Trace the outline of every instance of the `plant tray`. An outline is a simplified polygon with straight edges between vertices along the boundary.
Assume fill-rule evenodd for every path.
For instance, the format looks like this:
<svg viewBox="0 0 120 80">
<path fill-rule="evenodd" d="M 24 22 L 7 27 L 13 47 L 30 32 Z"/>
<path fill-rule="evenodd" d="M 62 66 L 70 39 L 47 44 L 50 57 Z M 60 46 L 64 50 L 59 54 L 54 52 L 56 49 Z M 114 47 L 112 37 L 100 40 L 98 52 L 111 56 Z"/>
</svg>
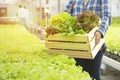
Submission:
<svg viewBox="0 0 120 80">
<path fill-rule="evenodd" d="M 100 49 L 104 42 L 104 39 L 101 39 L 99 43 L 97 43 L 99 44 L 95 46 L 95 39 L 94 35 L 95 31 L 99 28 L 97 27 L 96 27 L 93 29 L 87 34 L 81 35 L 83 34 L 69 35 L 70 36 L 66 35 L 59 35 L 61 34 L 49 35 L 47 38 L 45 34 L 44 33 L 45 45 L 46 47 L 48 52 L 54 54 L 65 54 L 69 56 L 70 57 L 79 58 L 94 59 L 94 57 L 95 57 L 97 53 Z"/>
</svg>

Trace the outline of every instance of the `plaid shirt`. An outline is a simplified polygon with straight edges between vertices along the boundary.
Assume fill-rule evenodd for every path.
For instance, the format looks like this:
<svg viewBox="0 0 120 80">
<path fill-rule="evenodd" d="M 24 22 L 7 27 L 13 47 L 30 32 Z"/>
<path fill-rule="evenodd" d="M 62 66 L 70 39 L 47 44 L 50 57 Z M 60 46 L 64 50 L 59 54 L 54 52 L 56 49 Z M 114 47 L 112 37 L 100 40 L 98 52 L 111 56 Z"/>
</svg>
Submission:
<svg viewBox="0 0 120 80">
<path fill-rule="evenodd" d="M 71 14 L 73 16 L 79 16 L 77 15 L 85 11 L 86 10 L 90 10 L 96 13 L 101 19 L 102 23 L 99 29 L 98 29 L 102 34 L 103 38 L 105 36 L 106 32 L 108 29 L 108 27 L 111 23 L 111 12 L 109 2 L 109 0 L 88 0 L 88 3 L 87 1 L 86 6 L 84 0 L 68 0 L 68 3 L 65 8 L 65 12 L 67 12 Z"/>
</svg>

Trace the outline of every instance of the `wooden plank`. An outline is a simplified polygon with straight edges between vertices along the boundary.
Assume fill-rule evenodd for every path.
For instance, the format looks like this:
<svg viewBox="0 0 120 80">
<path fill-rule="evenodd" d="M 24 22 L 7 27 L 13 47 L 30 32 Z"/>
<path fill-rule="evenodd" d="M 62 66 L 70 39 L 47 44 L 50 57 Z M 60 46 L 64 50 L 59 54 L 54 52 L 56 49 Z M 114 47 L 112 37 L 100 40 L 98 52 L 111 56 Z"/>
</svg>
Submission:
<svg viewBox="0 0 120 80">
<path fill-rule="evenodd" d="M 89 42 L 90 46 L 90 49 L 93 50 L 95 46 L 95 37 Z"/>
<path fill-rule="evenodd" d="M 45 37 L 45 40 L 53 40 L 58 41 L 56 40 L 61 41 L 69 41 L 82 42 L 88 42 L 88 36 L 86 35 L 77 34 L 75 35 L 68 35 L 70 36 L 65 35 L 55 34 L 54 35 L 50 35 L 47 37 Z M 44 34 L 44 36 L 45 36 L 45 35 Z"/>
<path fill-rule="evenodd" d="M 89 41 L 90 41 L 94 38 L 94 34 L 98 28 L 99 27 L 96 27 L 92 29 L 87 35 L 88 35 Z"/>
<path fill-rule="evenodd" d="M 104 39 L 101 39 L 99 43 L 98 42 L 98 46 L 97 44 L 95 48 L 93 48 L 92 53 L 92 57 L 94 58 L 96 56 L 98 52 L 101 48 L 105 41 Z M 94 44 L 95 44 L 95 43 L 94 42 Z"/>
<path fill-rule="evenodd" d="M 63 42 L 54 42 L 46 41 L 45 44 L 47 48 L 54 48 L 59 49 L 63 49 L 76 50 L 82 50 L 91 51 L 89 44 L 90 43 L 77 43 Z"/>
<path fill-rule="evenodd" d="M 59 55 L 60 54 L 64 54 L 70 56 L 68 57 L 81 58 L 92 59 L 92 56 L 90 52 L 86 52 L 76 51 L 62 50 L 60 50 L 48 49 L 47 51 L 52 54 Z"/>
<path fill-rule="evenodd" d="M 88 34 L 83 34 L 69 35 L 64 35 L 58 34 L 50 35 L 47 37 L 46 38 L 46 33 L 43 34 L 45 40 L 55 40 L 66 41 L 70 41 L 83 42 L 87 42 L 92 40 L 94 36 L 95 31 L 99 28 L 97 27 L 93 28 Z"/>
</svg>

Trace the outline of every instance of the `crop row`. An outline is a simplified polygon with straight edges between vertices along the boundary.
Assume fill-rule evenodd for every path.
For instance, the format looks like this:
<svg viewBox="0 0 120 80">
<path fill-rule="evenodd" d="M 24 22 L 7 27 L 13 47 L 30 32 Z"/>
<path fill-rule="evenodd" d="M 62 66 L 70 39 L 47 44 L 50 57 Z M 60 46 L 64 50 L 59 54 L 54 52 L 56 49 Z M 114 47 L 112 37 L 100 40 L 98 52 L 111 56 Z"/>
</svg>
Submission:
<svg viewBox="0 0 120 80">
<path fill-rule="evenodd" d="M 3 45 L 1 46 L 0 47 L 0 80 L 91 80 L 91 79 L 88 73 L 82 70 L 82 67 L 78 66 L 75 66 L 75 62 L 73 58 L 69 58 L 68 56 L 64 55 L 57 55 L 59 56 L 52 55 L 47 53 L 45 48 L 42 42 L 34 35 L 27 31 L 22 27 L 19 25 L 0 25 L 0 45 Z"/>
</svg>

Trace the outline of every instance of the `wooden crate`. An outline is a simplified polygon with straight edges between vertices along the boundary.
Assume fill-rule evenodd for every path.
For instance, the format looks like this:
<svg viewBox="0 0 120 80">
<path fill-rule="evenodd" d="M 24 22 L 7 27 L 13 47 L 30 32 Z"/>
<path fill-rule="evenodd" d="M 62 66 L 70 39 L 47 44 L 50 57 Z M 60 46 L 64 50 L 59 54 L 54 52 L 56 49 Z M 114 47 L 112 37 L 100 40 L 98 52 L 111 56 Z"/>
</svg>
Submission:
<svg viewBox="0 0 120 80">
<path fill-rule="evenodd" d="M 104 39 L 101 39 L 99 43 L 95 48 L 94 45 L 95 47 L 95 42 L 94 33 L 98 28 L 99 27 L 95 27 L 94 29 L 89 32 L 89 33 L 84 35 L 80 34 L 72 35 L 68 36 L 56 34 L 54 35 L 49 35 L 47 38 L 44 34 L 45 44 L 46 47 L 48 52 L 54 54 L 65 54 L 69 56 L 70 57 L 79 58 L 94 59 L 94 57 L 95 57 L 97 53 L 100 49 L 104 42 Z"/>
</svg>

